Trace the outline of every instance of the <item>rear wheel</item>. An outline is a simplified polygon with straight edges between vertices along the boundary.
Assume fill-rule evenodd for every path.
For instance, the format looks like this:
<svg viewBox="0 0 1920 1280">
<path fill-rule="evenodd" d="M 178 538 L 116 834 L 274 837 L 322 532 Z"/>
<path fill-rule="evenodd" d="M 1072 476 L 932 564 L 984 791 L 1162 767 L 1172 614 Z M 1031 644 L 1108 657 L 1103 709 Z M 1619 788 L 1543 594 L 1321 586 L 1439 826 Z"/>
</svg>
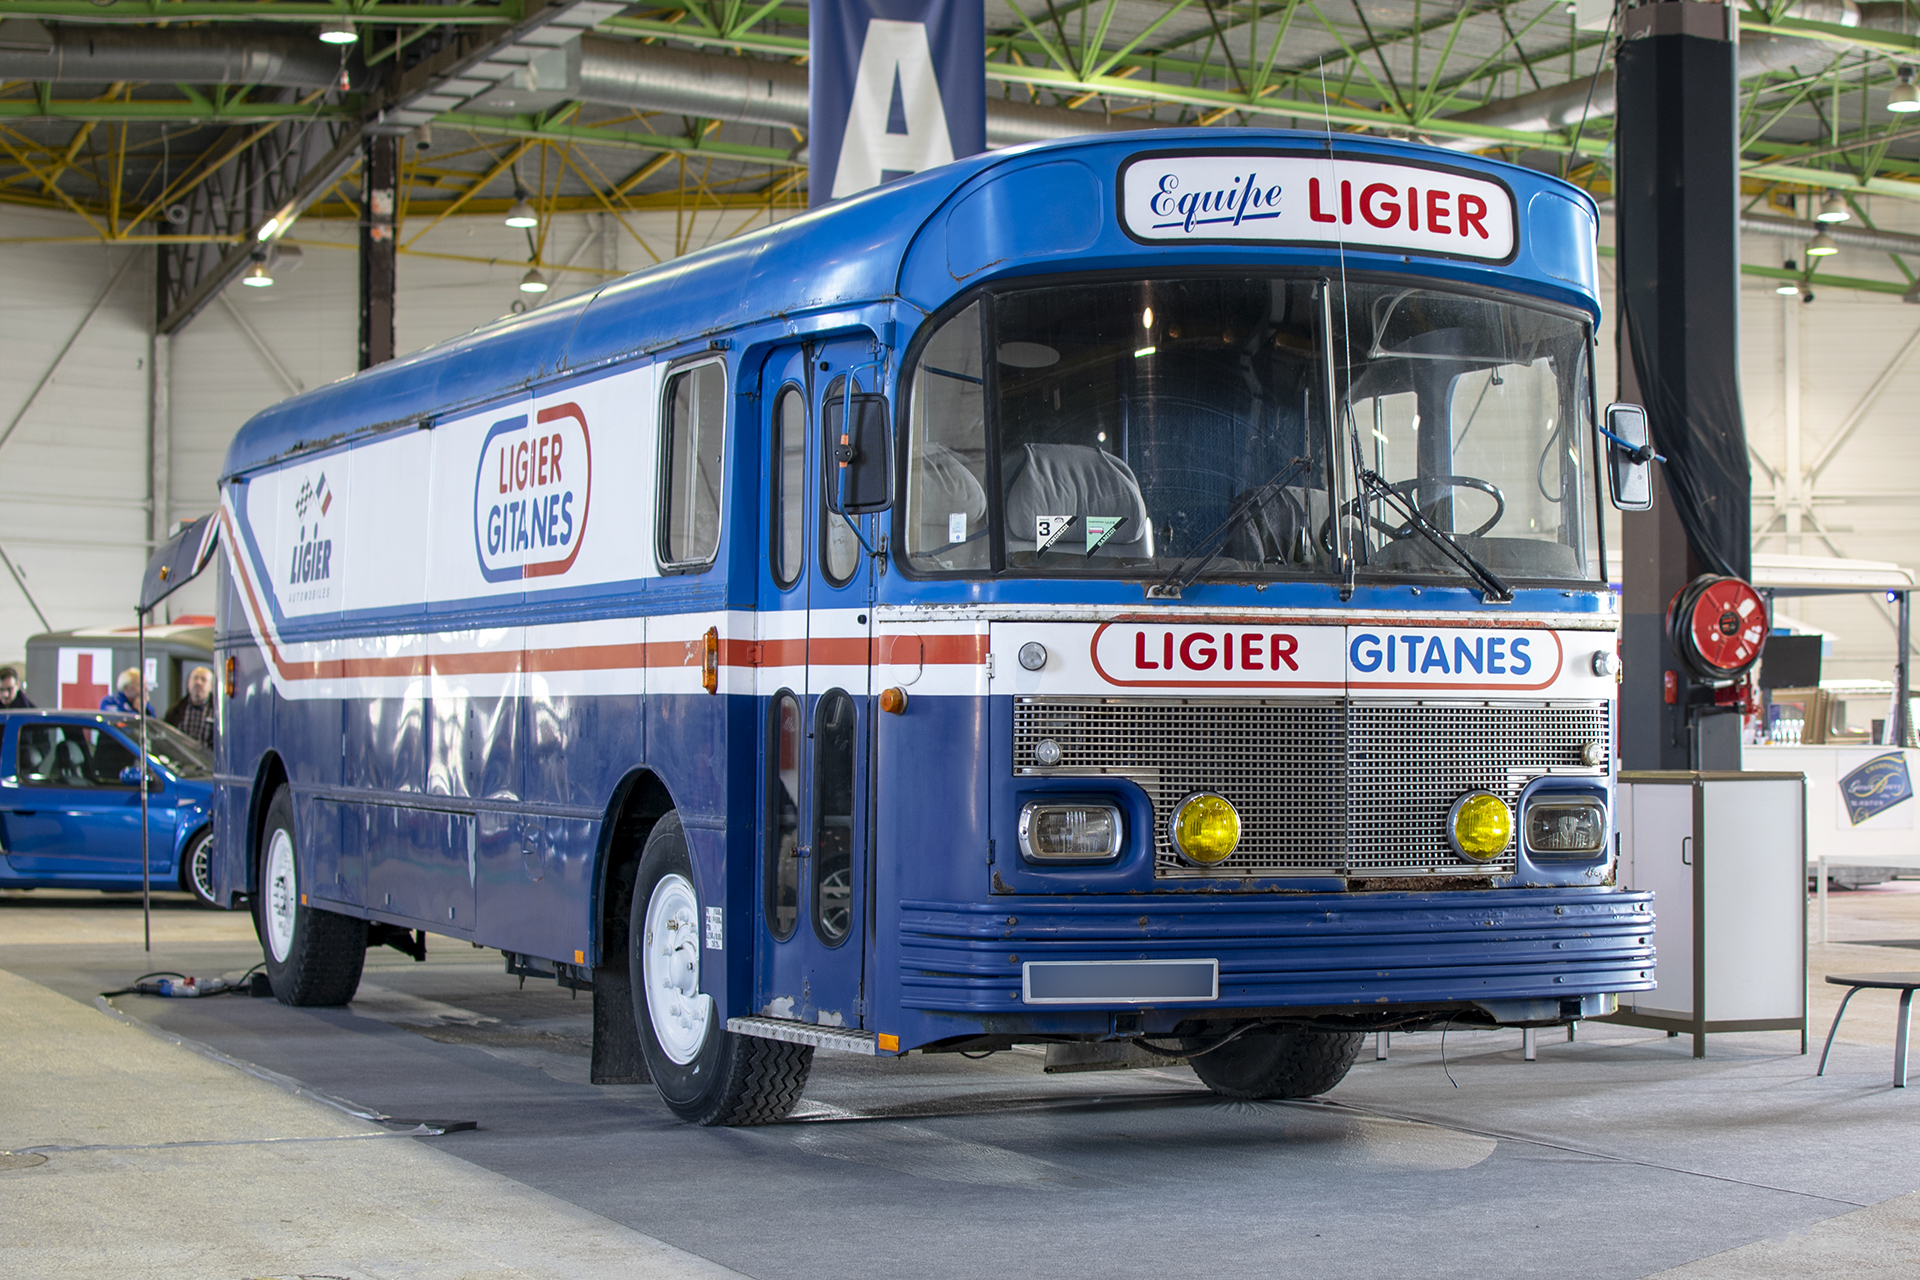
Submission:
<svg viewBox="0 0 1920 1280">
<path fill-rule="evenodd" d="M 1194 1054 L 1189 1063 L 1207 1088 L 1223 1096 L 1242 1099 L 1276 1099 L 1309 1097 L 1332 1089 L 1344 1078 L 1356 1058 L 1365 1038 L 1363 1033 L 1319 1031 L 1294 1027 L 1255 1030 L 1212 1050 L 1205 1049 L 1206 1040 L 1190 1039 L 1185 1044 Z"/>
<path fill-rule="evenodd" d="M 710 997 L 701 991 L 702 917 L 684 833 L 677 815 L 669 814 L 656 825 L 643 852 L 631 903 L 629 945 L 634 1014 L 648 1071 L 667 1106 L 680 1118 L 694 1124 L 738 1126 L 771 1123 L 784 1119 L 798 1100 L 810 1072 L 812 1047 L 736 1035 L 724 1030 Z"/>
<path fill-rule="evenodd" d="M 282 786 L 269 803 L 262 845 L 259 885 L 254 904 L 254 922 L 265 953 L 266 969 L 274 994 L 281 1003 L 296 1006 L 335 1006 L 347 1004 L 356 992 L 366 954 L 367 922 L 309 906 L 301 884 L 290 791 Z"/>
<path fill-rule="evenodd" d="M 180 880 L 182 889 L 193 895 L 199 905 L 216 909 L 222 906 L 216 897 L 212 882 L 213 839 L 211 827 L 197 833 L 191 838 L 181 859 Z"/>
</svg>

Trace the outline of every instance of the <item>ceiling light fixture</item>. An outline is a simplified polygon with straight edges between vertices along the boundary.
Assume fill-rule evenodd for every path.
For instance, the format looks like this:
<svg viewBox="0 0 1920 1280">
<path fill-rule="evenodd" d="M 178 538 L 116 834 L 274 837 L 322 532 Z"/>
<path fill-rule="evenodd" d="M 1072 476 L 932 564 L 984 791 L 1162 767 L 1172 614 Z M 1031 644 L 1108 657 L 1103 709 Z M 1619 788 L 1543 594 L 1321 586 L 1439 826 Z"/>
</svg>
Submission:
<svg viewBox="0 0 1920 1280">
<path fill-rule="evenodd" d="M 521 279 L 518 287 L 522 293 L 537 294 L 546 292 L 550 286 L 548 282 L 538 269 L 530 269 Z"/>
<path fill-rule="evenodd" d="M 1896 113 L 1908 113 L 1920 111 L 1920 87 L 1916 87 L 1914 80 L 1914 68 L 1910 65 L 1902 64 L 1898 69 L 1899 83 L 1892 89 L 1887 106 L 1888 111 Z"/>
<path fill-rule="evenodd" d="M 1852 215 L 1843 199 L 1834 191 L 1828 189 L 1815 219 L 1820 222 L 1832 224 L 1847 221 Z"/>
<path fill-rule="evenodd" d="M 1820 231 L 1809 242 L 1804 254 L 1810 258 L 1830 256 L 1838 252 L 1838 245 L 1826 231 Z"/>
<path fill-rule="evenodd" d="M 348 45 L 358 42 L 357 30 L 350 19 L 337 19 L 323 22 L 319 30 L 318 37 L 322 42 L 333 45 Z"/>
<path fill-rule="evenodd" d="M 1797 297 L 1800 291 L 1800 286 L 1797 280 L 1782 279 L 1776 286 L 1775 292 L 1780 295 Z M 1783 264 L 1784 271 L 1797 272 L 1797 265 L 1794 259 L 1786 259 Z"/>
<path fill-rule="evenodd" d="M 242 279 L 242 283 L 247 287 L 261 288 L 270 287 L 275 283 L 264 256 L 253 259 L 253 264 Z"/>
<path fill-rule="evenodd" d="M 514 203 L 508 211 L 504 221 L 507 227 L 532 229 L 539 224 L 538 214 L 528 200 L 524 189 L 516 187 Z"/>
</svg>

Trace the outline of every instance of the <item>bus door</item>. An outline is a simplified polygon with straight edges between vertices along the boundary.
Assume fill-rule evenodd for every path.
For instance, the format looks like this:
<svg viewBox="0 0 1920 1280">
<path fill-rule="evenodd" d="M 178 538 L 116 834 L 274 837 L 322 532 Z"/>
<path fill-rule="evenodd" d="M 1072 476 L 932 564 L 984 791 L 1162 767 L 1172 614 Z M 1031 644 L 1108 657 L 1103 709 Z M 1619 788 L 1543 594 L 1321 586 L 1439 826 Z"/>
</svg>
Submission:
<svg viewBox="0 0 1920 1280">
<path fill-rule="evenodd" d="M 861 1023 L 868 887 L 868 815 L 871 565 L 859 538 L 872 542 L 871 517 L 858 529 L 826 508 L 826 485 L 838 477 L 822 427 L 828 402 L 845 394 L 848 368 L 871 357 L 868 342 L 828 341 L 777 354 L 768 361 L 763 384 L 770 540 L 762 631 L 768 696 L 763 703 L 767 801 L 761 904 L 758 1010 L 774 1016 L 853 1027 Z M 869 368 L 861 386 L 874 382 Z"/>
</svg>

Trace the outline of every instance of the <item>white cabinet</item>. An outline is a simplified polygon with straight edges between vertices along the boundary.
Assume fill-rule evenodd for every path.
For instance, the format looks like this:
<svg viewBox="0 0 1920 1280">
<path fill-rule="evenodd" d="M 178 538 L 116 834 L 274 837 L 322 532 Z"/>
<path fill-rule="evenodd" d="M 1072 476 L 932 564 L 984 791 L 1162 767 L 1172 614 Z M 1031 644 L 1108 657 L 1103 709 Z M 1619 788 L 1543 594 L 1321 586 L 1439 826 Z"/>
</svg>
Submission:
<svg viewBox="0 0 1920 1280">
<path fill-rule="evenodd" d="M 1704 1057 L 1706 1034 L 1731 1031 L 1798 1030 L 1806 1051 L 1806 784 L 1800 773 L 1718 772 L 1621 773 L 1618 787 L 1619 879 L 1623 887 L 1655 891 L 1657 989 L 1624 996 L 1615 1021 L 1693 1035 L 1694 1056 Z"/>
</svg>

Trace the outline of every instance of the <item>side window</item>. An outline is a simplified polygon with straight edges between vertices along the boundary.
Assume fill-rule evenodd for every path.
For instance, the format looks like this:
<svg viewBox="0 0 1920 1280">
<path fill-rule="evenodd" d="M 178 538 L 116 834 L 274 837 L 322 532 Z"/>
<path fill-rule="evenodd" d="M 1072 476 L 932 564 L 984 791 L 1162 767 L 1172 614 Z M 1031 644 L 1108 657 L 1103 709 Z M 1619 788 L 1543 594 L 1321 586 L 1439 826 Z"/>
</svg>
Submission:
<svg viewBox="0 0 1920 1280">
<path fill-rule="evenodd" d="M 768 815 L 766 823 L 765 914 L 770 934 L 782 942 L 793 936 L 799 913 L 799 822 L 798 799 L 801 746 L 799 701 L 793 693 L 784 689 L 773 699 L 769 719 Z"/>
<path fill-rule="evenodd" d="M 847 939 L 852 924 L 852 863 L 854 824 L 855 706 L 847 692 L 835 688 L 821 696 L 815 710 L 814 815 L 812 920 L 815 933 L 822 942 L 832 947 Z"/>
<path fill-rule="evenodd" d="M 860 550 L 857 534 L 845 516 L 829 510 L 823 496 L 821 526 L 823 539 L 822 566 L 826 578 L 836 586 L 843 585 L 852 578 L 857 568 Z M 823 431 L 822 475 L 825 487 L 839 484 L 839 466 L 832 457 L 836 441 L 826 439 Z M 847 389 L 846 377 L 835 378 L 829 387 L 823 404 L 831 404 L 843 398 Z"/>
<path fill-rule="evenodd" d="M 137 767 L 139 760 L 138 750 L 111 733 L 100 731 L 92 734 L 94 740 L 88 768 L 95 786 L 124 786 L 120 779 L 121 770 Z"/>
<path fill-rule="evenodd" d="M 980 305 L 977 301 L 943 324 L 921 351 L 910 380 L 905 501 L 905 553 L 915 569 L 938 571 L 985 568 L 989 565 L 987 495 L 987 450 L 985 428 Z"/>
<path fill-rule="evenodd" d="M 19 731 L 17 750 L 17 774 L 21 784 L 29 786 L 85 786 L 85 749 L 78 741 L 72 742 L 72 753 L 63 752 L 64 731 L 57 725 L 23 725 Z"/>
<path fill-rule="evenodd" d="M 787 386 L 780 394 L 774 418 L 773 464 L 775 480 L 772 525 L 774 531 L 773 562 L 775 579 L 782 588 L 791 587 L 799 578 L 803 561 L 804 474 L 806 438 L 806 409 L 804 393 L 797 387 Z"/>
<path fill-rule="evenodd" d="M 718 549 L 726 386 L 724 365 L 709 362 L 671 375 L 666 386 L 663 440 L 664 475 L 660 555 L 664 567 L 699 568 L 711 563 Z"/>
</svg>

